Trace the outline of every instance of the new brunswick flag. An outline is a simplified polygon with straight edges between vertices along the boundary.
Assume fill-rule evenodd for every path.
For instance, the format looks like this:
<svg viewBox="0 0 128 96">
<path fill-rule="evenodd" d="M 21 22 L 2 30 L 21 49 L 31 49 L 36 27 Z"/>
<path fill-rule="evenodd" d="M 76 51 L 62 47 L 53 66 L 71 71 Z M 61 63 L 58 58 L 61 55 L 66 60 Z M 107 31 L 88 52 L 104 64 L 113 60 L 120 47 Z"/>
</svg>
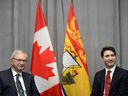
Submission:
<svg viewBox="0 0 128 96">
<path fill-rule="evenodd" d="M 63 88 L 65 92 L 64 92 L 66 96 L 90 96 L 90 84 L 88 70 L 86 62 L 85 50 L 84 49 L 80 35 L 80 33 L 76 19 L 74 12 L 72 3 L 71 2 L 70 7 L 68 18 L 66 29 L 65 42 L 64 46 L 63 61 L 63 75 L 62 80 Z"/>
</svg>

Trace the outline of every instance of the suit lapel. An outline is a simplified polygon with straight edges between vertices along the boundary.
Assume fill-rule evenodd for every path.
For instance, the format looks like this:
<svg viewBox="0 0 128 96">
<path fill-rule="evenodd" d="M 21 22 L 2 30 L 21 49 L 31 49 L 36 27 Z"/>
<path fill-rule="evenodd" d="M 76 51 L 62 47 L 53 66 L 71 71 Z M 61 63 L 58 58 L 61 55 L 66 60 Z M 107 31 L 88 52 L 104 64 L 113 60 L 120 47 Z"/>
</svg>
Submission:
<svg viewBox="0 0 128 96">
<path fill-rule="evenodd" d="M 101 71 L 102 74 L 101 75 L 102 80 L 101 78 L 101 87 L 102 93 L 104 91 L 105 79 L 105 68 L 102 73 Z"/>
<path fill-rule="evenodd" d="M 12 90 L 14 94 L 17 94 L 17 90 L 13 76 L 11 69 L 12 68 L 10 68 L 7 73 L 8 79 L 10 81 L 7 81 L 11 83 L 10 84 L 13 90 Z"/>
<path fill-rule="evenodd" d="M 25 86 L 26 90 L 26 91 L 27 96 L 29 93 L 28 94 L 29 90 L 29 83 L 28 78 L 24 72 L 22 72 L 22 74 Z"/>
<path fill-rule="evenodd" d="M 116 83 L 116 78 L 118 78 L 118 67 L 116 67 L 113 75 L 111 83 L 110 90 L 113 88 L 115 81 Z"/>
</svg>

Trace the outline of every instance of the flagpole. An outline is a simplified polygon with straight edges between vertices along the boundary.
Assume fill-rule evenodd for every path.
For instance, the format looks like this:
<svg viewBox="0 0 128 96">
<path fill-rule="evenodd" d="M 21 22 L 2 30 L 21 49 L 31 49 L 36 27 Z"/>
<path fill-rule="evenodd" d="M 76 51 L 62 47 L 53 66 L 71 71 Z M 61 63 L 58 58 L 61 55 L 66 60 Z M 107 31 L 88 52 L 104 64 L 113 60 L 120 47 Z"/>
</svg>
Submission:
<svg viewBox="0 0 128 96">
<path fill-rule="evenodd" d="M 70 1 L 73 3 L 73 0 Z"/>
<path fill-rule="evenodd" d="M 71 0 L 72 5 L 74 8 L 73 0 Z"/>
<path fill-rule="evenodd" d="M 42 0 L 37 0 L 41 3 Z"/>
</svg>

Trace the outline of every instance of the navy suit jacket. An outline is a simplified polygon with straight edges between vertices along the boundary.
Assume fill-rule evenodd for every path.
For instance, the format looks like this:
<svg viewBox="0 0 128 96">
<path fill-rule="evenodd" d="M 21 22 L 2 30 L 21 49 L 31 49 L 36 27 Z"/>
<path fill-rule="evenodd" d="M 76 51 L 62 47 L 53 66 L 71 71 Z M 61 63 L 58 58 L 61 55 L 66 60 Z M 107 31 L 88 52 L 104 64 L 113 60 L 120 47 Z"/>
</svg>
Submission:
<svg viewBox="0 0 128 96">
<path fill-rule="evenodd" d="M 113 76 L 110 87 L 110 96 L 128 96 L 128 71 L 125 70 L 116 66 Z M 93 83 L 91 96 L 103 96 L 104 91 L 104 87 L 105 83 L 104 85 L 105 79 L 105 69 L 102 70 L 96 73 L 94 79 Z"/>
<path fill-rule="evenodd" d="M 18 96 L 17 91 L 15 84 L 15 82 L 12 74 L 11 67 L 10 69 L 3 71 L 0 72 L 0 96 Z M 39 93 L 36 87 L 34 80 L 34 76 L 28 73 L 24 72 L 22 72 L 22 74 L 25 85 L 27 96 L 39 96 Z"/>
</svg>

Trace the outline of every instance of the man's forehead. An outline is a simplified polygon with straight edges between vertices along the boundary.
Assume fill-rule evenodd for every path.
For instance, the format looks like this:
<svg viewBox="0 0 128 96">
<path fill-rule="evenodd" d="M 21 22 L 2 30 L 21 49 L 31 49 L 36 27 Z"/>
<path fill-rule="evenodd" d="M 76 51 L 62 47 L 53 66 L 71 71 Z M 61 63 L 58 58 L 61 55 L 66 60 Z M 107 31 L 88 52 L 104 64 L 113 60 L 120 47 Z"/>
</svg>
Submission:
<svg viewBox="0 0 128 96">
<path fill-rule="evenodd" d="M 115 53 L 111 50 L 108 50 L 104 51 L 104 54 L 113 54 Z"/>
<path fill-rule="evenodd" d="M 26 57 L 26 54 L 22 52 L 17 52 L 19 53 L 16 53 L 14 57 Z"/>
</svg>

